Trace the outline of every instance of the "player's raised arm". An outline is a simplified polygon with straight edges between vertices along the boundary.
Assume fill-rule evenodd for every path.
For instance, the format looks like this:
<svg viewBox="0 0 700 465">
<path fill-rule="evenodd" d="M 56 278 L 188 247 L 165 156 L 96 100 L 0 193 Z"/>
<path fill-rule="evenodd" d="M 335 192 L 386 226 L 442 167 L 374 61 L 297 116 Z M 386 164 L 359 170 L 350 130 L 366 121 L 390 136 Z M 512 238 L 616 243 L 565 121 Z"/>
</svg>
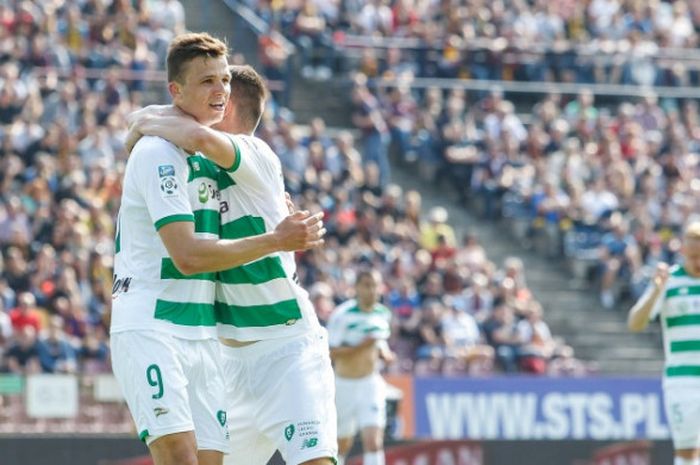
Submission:
<svg viewBox="0 0 700 465">
<path fill-rule="evenodd" d="M 665 286 L 669 275 L 669 269 L 667 264 L 663 263 L 659 263 L 649 288 L 640 298 L 631 309 L 628 315 L 628 327 L 631 331 L 636 332 L 644 330 L 647 326 L 649 322 L 651 314 L 656 305 L 658 300 L 663 292 Z"/>
<path fill-rule="evenodd" d="M 191 153 L 200 152 L 223 168 L 229 168 L 235 164 L 237 155 L 233 140 L 226 134 L 201 124 L 171 105 L 152 105 L 133 113 L 128 117 L 130 129 L 127 139 L 127 150 L 131 150 L 129 145 L 143 135 L 157 136 L 167 140 Z"/>
</svg>

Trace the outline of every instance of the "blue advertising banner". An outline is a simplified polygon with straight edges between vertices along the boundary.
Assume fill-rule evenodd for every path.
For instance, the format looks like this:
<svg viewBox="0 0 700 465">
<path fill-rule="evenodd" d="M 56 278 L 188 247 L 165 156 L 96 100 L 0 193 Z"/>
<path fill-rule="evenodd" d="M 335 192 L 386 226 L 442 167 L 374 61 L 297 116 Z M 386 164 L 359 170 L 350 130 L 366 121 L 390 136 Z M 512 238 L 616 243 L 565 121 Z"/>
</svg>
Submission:
<svg viewBox="0 0 700 465">
<path fill-rule="evenodd" d="M 484 379 L 464 378 L 457 379 L 435 378 L 414 378 L 416 426 L 416 436 L 437 439 L 505 439 L 510 440 L 555 439 L 592 439 L 596 440 L 645 439 L 657 440 L 668 439 L 670 435 L 664 412 L 660 379 L 645 378 L 562 378 L 500 377 Z"/>
</svg>

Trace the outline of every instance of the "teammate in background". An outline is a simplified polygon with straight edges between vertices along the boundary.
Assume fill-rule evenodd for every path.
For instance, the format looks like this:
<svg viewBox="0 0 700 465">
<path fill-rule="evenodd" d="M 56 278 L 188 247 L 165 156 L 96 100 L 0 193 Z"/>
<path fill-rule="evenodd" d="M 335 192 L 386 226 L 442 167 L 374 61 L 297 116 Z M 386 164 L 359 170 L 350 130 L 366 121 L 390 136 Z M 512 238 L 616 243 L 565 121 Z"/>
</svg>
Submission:
<svg viewBox="0 0 700 465">
<path fill-rule="evenodd" d="M 219 465 L 229 447 L 224 381 L 216 332 L 214 272 L 243 264 L 281 250 L 296 250 L 321 245 L 323 230 L 319 218 L 303 212 L 290 216 L 271 232 L 239 240 L 219 240 L 219 195 L 208 188 L 216 185 L 218 173 L 214 166 L 201 157 L 187 157 L 182 150 L 162 139 L 146 136 L 136 144 L 127 164 L 117 230 L 111 335 L 113 368 L 141 437 L 148 445 L 155 465 Z M 168 52 L 168 87 L 175 105 L 203 124 L 214 124 L 223 117 L 230 90 L 230 75 L 226 58 L 228 50 L 222 42 L 206 34 L 186 34 L 173 39 Z"/>
<path fill-rule="evenodd" d="M 379 359 L 389 362 L 395 358 L 387 343 L 390 333 L 391 311 L 379 302 L 382 283 L 381 275 L 375 270 L 359 272 L 356 279 L 356 299 L 350 300 L 340 305 L 331 315 L 328 326 L 331 355 L 334 362 L 336 378 L 336 401 L 338 416 L 339 456 L 341 465 L 352 446 L 355 435 L 360 430 L 363 452 L 363 465 L 384 465 L 385 461 L 383 446 L 384 429 L 386 422 L 386 385 L 379 371 Z"/>
<path fill-rule="evenodd" d="M 700 221 L 694 221 L 684 230 L 682 250 L 683 263 L 669 267 L 664 263 L 658 264 L 655 274 L 648 288 L 629 312 L 628 327 L 635 332 L 642 331 L 655 316 L 660 316 L 662 326 L 666 361 L 663 383 L 666 413 L 671 429 L 675 452 L 674 465 L 700 465 Z"/>
<path fill-rule="evenodd" d="M 249 265 L 223 271 L 217 278 L 217 309 L 218 333 L 223 345 L 224 371 L 226 377 L 232 452 L 227 464 L 265 465 L 277 448 L 288 465 L 330 465 L 336 462 L 337 445 L 334 383 L 326 333 L 319 323 L 308 294 L 298 283 L 294 256 L 290 253 L 275 253 Z M 250 66 L 231 66 L 231 96 L 223 121 L 212 129 L 180 114 L 171 107 L 149 107 L 132 116 L 132 132 L 161 136 L 190 151 L 200 151 L 227 171 L 230 177 L 220 181 L 222 211 L 221 238 L 232 238 L 259 234 L 270 229 L 288 214 L 281 164 L 278 158 L 266 143 L 253 135 L 264 109 L 266 90 L 261 78 Z"/>
</svg>

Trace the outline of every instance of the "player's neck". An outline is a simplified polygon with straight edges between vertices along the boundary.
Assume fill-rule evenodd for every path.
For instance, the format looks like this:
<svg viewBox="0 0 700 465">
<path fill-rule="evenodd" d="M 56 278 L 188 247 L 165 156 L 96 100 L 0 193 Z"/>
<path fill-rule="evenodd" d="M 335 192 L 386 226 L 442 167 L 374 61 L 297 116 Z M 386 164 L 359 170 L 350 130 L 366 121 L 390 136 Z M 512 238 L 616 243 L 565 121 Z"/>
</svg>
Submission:
<svg viewBox="0 0 700 465">
<path fill-rule="evenodd" d="M 362 302 L 358 301 L 358 307 L 361 311 L 369 313 L 373 311 L 376 304 L 375 302 L 371 302 L 367 303 L 368 302 Z"/>
</svg>

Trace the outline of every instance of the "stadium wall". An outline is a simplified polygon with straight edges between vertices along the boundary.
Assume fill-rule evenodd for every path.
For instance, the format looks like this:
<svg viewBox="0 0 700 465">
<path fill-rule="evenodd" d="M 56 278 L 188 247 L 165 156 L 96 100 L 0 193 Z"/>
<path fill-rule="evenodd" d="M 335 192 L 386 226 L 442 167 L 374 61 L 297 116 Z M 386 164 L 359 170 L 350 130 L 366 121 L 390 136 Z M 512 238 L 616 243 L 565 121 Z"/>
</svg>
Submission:
<svg viewBox="0 0 700 465">
<path fill-rule="evenodd" d="M 426 440 L 417 442 L 391 441 L 386 445 L 387 465 L 512 465 L 516 463 L 520 465 L 671 465 L 672 447 L 670 441 L 647 442 L 641 441 L 617 443 L 606 441 L 571 440 L 549 441 L 438 441 Z M 152 465 L 144 445 L 135 438 L 81 436 L 48 438 L 39 436 L 25 437 L 0 437 L 0 462 L 4 465 Z M 347 465 L 361 465 L 361 456 L 356 449 L 354 456 L 348 460 Z M 283 461 L 277 456 L 267 465 L 284 465 Z"/>
</svg>

